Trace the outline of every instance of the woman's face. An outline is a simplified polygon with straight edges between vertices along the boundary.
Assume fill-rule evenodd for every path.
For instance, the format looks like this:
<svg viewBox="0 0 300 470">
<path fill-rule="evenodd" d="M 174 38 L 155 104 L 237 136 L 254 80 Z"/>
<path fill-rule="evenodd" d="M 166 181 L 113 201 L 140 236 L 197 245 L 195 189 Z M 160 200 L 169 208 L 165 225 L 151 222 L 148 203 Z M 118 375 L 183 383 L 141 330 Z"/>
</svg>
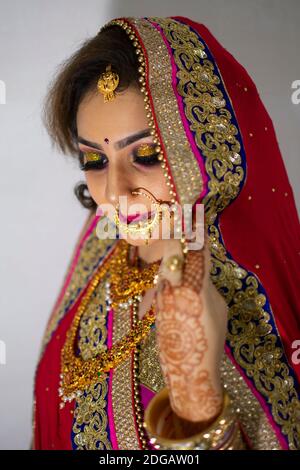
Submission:
<svg viewBox="0 0 300 470">
<path fill-rule="evenodd" d="M 80 104 L 77 115 L 78 146 L 82 154 L 86 180 L 90 194 L 98 206 L 110 204 L 114 209 L 120 203 L 119 196 L 127 196 L 127 212 L 128 216 L 140 213 L 145 213 L 153 209 L 152 201 L 143 195 L 133 195 L 132 192 L 135 188 L 142 187 L 151 192 L 155 198 L 165 201 L 170 201 L 169 189 L 166 183 L 153 139 L 150 133 L 142 93 L 135 88 L 131 87 L 119 94 L 111 101 L 104 102 L 103 96 L 98 93 L 86 95 Z M 133 245 L 140 245 L 146 242 L 142 239 L 131 238 L 129 235 L 126 240 Z M 111 218 L 112 211 L 106 214 Z M 156 241 L 149 239 L 149 244 Z M 122 238 L 122 231 L 119 232 Z"/>
</svg>

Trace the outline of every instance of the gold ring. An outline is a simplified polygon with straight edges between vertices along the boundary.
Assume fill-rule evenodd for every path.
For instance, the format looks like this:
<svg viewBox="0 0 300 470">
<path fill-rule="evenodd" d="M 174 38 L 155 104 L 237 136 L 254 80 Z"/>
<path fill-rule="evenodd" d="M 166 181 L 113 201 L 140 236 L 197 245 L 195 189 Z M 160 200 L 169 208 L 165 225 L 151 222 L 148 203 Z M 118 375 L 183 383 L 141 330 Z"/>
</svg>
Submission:
<svg viewBox="0 0 300 470">
<path fill-rule="evenodd" d="M 182 257 L 179 255 L 172 255 L 166 260 L 165 265 L 167 268 L 168 269 L 173 272 L 176 271 L 181 270 L 183 266 L 184 261 Z"/>
</svg>

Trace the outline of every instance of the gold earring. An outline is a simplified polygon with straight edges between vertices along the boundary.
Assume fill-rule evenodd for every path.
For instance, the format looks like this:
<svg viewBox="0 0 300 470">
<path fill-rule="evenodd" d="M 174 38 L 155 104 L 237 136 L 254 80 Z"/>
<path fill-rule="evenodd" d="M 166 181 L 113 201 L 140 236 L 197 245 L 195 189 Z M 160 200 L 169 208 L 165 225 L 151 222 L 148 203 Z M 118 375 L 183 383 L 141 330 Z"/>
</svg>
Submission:
<svg viewBox="0 0 300 470">
<path fill-rule="evenodd" d="M 111 70 L 111 66 L 110 64 L 106 66 L 106 71 L 101 74 L 99 79 L 97 83 L 97 88 L 100 93 L 104 95 L 104 102 L 107 102 L 112 100 L 116 97 L 115 90 L 119 83 L 119 75 Z"/>
</svg>

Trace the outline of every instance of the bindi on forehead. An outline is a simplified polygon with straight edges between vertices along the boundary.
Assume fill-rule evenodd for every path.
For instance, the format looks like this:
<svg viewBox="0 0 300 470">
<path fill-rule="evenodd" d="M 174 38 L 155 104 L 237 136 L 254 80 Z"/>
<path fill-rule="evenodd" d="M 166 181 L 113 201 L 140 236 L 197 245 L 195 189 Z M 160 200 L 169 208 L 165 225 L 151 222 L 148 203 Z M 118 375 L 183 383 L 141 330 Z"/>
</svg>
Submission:
<svg viewBox="0 0 300 470">
<path fill-rule="evenodd" d="M 151 132 L 149 128 L 142 130 L 128 136 L 114 143 L 114 147 L 118 150 L 122 149 L 131 144 L 145 137 L 150 136 L 151 136 Z M 78 136 L 77 140 L 79 141 L 77 142 L 99 150 L 103 150 L 103 147 L 98 143 L 90 141 L 80 136 Z M 105 136 L 104 141 L 106 144 L 110 144 L 110 140 L 106 137 Z"/>
</svg>

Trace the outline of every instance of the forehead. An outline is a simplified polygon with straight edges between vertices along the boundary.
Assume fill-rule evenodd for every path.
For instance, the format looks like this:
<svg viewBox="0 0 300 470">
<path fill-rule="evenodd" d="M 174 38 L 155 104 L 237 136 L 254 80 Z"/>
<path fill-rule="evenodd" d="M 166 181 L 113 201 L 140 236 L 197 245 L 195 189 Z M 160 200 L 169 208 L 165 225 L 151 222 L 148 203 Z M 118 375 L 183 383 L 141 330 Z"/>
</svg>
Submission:
<svg viewBox="0 0 300 470">
<path fill-rule="evenodd" d="M 127 90 L 117 94 L 115 98 L 109 102 L 104 102 L 103 94 L 95 93 L 86 95 L 79 105 L 76 118 L 78 134 L 88 140 L 97 141 L 102 140 L 107 137 L 112 141 L 117 141 L 135 132 L 148 127 L 148 121 L 145 110 L 143 96 L 140 91 L 129 87 Z"/>
</svg>

